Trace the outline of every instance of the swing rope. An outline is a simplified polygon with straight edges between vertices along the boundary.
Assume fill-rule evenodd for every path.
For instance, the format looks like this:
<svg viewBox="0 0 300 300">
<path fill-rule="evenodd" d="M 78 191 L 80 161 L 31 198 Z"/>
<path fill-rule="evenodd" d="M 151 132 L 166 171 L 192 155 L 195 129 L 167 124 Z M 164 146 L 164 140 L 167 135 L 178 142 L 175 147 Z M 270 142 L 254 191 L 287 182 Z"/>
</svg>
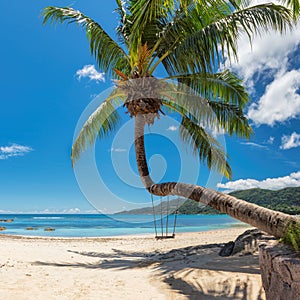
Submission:
<svg viewBox="0 0 300 300">
<path fill-rule="evenodd" d="M 156 206 L 159 208 L 160 206 L 160 217 L 161 233 L 162 234 L 158 235 L 157 220 L 157 216 L 156 218 L 157 213 L 155 210 L 154 202 L 154 198 L 152 194 L 151 193 L 152 206 L 154 222 L 155 232 L 155 238 L 158 239 L 162 239 L 175 238 L 175 231 L 177 223 L 178 208 L 179 204 L 179 199 L 177 199 L 176 208 L 174 212 L 174 218 L 173 230 L 172 235 L 169 235 L 169 218 L 170 202 L 169 195 L 167 198 L 166 205 L 163 205 L 163 199 L 164 198 L 160 197 L 160 204 Z M 164 213 L 164 208 L 166 211 L 166 219 L 165 234 L 164 231 L 164 223 L 163 219 Z"/>
<path fill-rule="evenodd" d="M 157 230 L 156 217 L 154 205 L 154 201 L 153 196 L 151 193 L 152 204 L 153 212 L 154 220 L 155 234 L 156 238 L 157 236 Z"/>
<path fill-rule="evenodd" d="M 174 221 L 173 232 L 172 236 L 175 237 L 175 232 L 177 220 L 178 212 L 179 199 L 178 197 L 177 201 L 175 213 L 174 217 Z"/>
<path fill-rule="evenodd" d="M 163 214 L 162 201 L 162 197 L 160 197 L 160 201 L 161 213 L 161 236 L 164 237 L 163 228 Z"/>
<path fill-rule="evenodd" d="M 169 195 L 167 198 L 167 210 L 166 215 L 167 213 L 166 220 L 166 236 L 168 236 L 168 225 L 169 211 Z"/>
</svg>

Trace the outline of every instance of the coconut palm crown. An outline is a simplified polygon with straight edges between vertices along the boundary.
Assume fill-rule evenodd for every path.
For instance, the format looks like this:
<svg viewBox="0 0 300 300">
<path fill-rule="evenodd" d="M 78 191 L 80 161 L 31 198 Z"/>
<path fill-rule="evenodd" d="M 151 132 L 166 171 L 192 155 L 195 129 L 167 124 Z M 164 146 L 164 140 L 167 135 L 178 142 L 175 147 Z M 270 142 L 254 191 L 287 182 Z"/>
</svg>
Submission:
<svg viewBox="0 0 300 300">
<path fill-rule="evenodd" d="M 244 207 L 245 202 L 233 202 L 235 198 L 196 186 L 173 183 L 155 184 L 149 175 L 144 146 L 144 125 L 153 123 L 156 117 L 169 112 L 176 113 L 181 117 L 180 136 L 209 168 L 214 168 L 230 179 L 232 173 L 227 156 L 220 145 L 207 128 L 216 128 L 229 134 L 247 138 L 253 133 L 243 110 L 250 99 L 240 79 L 231 70 L 222 68 L 225 60 L 237 60 L 237 41 L 242 33 L 246 33 L 250 44 L 254 36 L 264 31 L 273 30 L 284 33 L 295 25 L 299 12 L 299 0 L 287 0 L 281 5 L 270 3 L 251 6 L 248 1 L 240 0 L 182 0 L 116 0 L 116 8 L 119 18 L 119 24 L 117 28 L 117 40 L 110 36 L 98 23 L 82 13 L 70 7 L 48 7 L 43 10 L 44 22 L 75 23 L 86 30 L 91 53 L 95 58 L 99 68 L 116 81 L 116 88 L 88 119 L 79 134 L 72 148 L 72 159 L 73 165 L 84 150 L 98 138 L 104 137 L 116 128 L 120 120 L 116 107 L 123 103 L 130 115 L 135 118 L 135 146 L 137 163 L 140 176 L 148 191 L 157 195 L 175 194 L 206 203 L 213 207 L 278 236 L 281 235 L 286 223 L 280 227 L 278 219 L 283 220 L 281 214 L 273 220 L 273 214 L 269 219 L 268 210 L 258 211 L 256 206 Z M 155 75 L 158 67 L 163 68 L 166 75 L 164 79 L 157 79 Z M 254 214 L 262 215 L 259 222 L 250 220 Z M 281 228 L 274 231 L 275 226 Z"/>
</svg>

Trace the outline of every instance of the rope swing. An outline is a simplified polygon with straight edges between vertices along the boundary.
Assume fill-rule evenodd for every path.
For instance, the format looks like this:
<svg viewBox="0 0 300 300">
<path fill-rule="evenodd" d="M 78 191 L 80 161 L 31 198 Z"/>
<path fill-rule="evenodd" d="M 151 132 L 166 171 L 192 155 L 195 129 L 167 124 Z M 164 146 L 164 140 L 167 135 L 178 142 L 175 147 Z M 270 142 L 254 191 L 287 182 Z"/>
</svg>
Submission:
<svg viewBox="0 0 300 300">
<path fill-rule="evenodd" d="M 163 201 L 163 197 L 160 197 L 160 204 L 156 206 L 154 204 L 154 198 L 152 194 L 151 193 L 152 206 L 154 223 L 155 233 L 155 238 L 158 239 L 162 239 L 175 238 L 175 233 L 177 221 L 179 199 L 178 199 L 176 204 L 176 208 L 173 214 L 170 213 L 170 200 L 168 196 L 166 200 L 167 201 Z M 157 215 L 160 215 L 160 233 L 158 233 L 158 224 Z M 171 225 L 170 224 L 169 219 L 172 214 L 173 218 L 173 226 Z M 160 209 L 160 212 L 156 212 L 155 209 Z M 169 230 L 170 226 L 172 227 L 171 233 Z"/>
</svg>

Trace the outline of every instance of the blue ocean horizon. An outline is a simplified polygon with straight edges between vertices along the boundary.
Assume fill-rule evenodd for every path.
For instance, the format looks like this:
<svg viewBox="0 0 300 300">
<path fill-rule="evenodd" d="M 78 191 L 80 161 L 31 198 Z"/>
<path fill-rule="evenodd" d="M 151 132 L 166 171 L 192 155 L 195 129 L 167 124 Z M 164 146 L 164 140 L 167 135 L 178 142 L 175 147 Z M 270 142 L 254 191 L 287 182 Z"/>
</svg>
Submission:
<svg viewBox="0 0 300 300">
<path fill-rule="evenodd" d="M 11 222 L 0 222 L 0 227 L 6 227 L 6 229 L 0 232 L 3 235 L 39 236 L 58 237 L 104 237 L 111 236 L 134 235 L 151 234 L 155 235 L 155 229 L 153 216 L 149 215 L 115 214 L 111 215 L 97 214 L 0 214 L 0 220 L 14 220 Z M 176 233 L 189 232 L 197 232 L 245 226 L 245 224 L 226 215 L 178 215 L 176 222 Z M 160 218 L 156 217 L 157 235 L 161 235 L 161 223 L 163 224 L 164 232 L 168 222 L 168 232 L 173 233 L 174 215 L 169 215 L 168 220 L 164 217 L 162 223 Z M 45 231 L 46 228 L 53 228 L 55 231 Z"/>
</svg>

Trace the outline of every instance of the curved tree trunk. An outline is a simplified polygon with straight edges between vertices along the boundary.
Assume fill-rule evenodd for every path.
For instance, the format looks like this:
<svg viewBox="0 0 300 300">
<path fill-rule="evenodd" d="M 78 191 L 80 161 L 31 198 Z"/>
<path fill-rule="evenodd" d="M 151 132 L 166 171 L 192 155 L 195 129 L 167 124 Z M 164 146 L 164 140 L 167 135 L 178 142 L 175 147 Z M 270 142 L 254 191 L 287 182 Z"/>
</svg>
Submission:
<svg viewBox="0 0 300 300">
<path fill-rule="evenodd" d="M 247 223 L 276 237 L 282 237 L 285 233 L 287 226 L 298 221 L 296 217 L 256 205 L 236 198 L 232 196 L 199 186 L 188 184 L 174 182 L 170 182 L 158 184 L 154 183 L 149 175 L 144 144 L 144 131 L 145 121 L 144 116 L 139 114 L 135 118 L 135 129 L 134 134 L 135 142 L 136 160 L 140 176 L 144 185 L 150 193 L 160 196 L 173 195 L 181 196 L 208 205 L 217 210 L 243 222 Z"/>
</svg>

